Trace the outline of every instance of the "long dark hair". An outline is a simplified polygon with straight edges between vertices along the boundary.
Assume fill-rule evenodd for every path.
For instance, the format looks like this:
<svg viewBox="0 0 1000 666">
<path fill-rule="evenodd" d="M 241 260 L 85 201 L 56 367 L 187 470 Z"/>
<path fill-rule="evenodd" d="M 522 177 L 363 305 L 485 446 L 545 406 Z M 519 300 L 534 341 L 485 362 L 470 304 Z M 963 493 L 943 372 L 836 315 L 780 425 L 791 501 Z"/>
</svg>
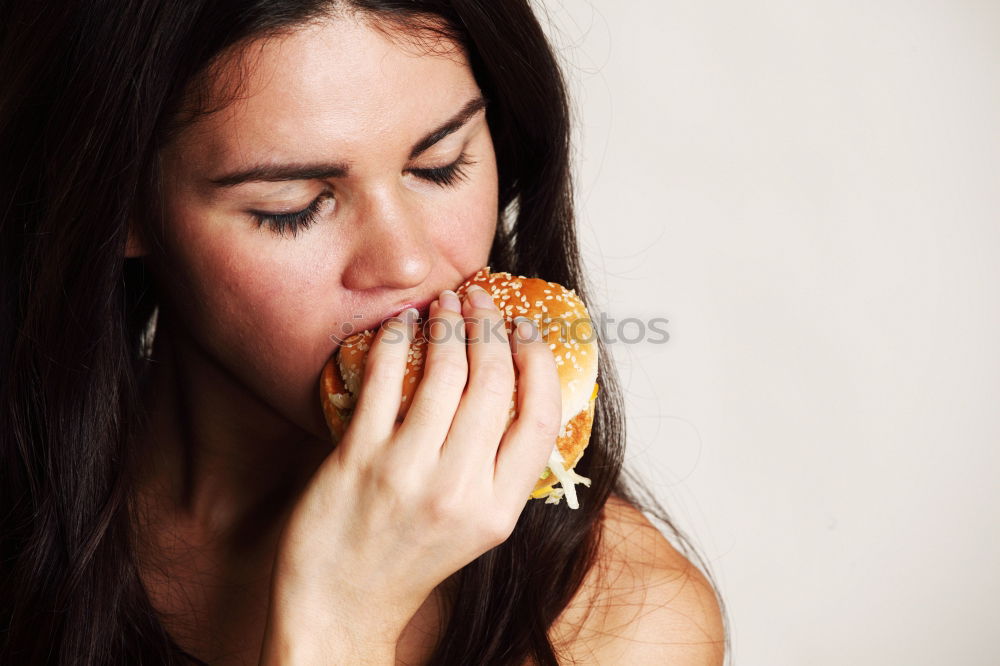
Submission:
<svg viewBox="0 0 1000 666">
<path fill-rule="evenodd" d="M 177 664 L 198 661 L 178 647 L 158 619 L 139 577 L 133 544 L 130 461 L 143 418 L 141 358 L 158 294 L 141 260 L 123 258 L 129 220 L 140 206 L 156 206 L 158 150 L 177 128 L 181 101 L 224 50 L 250 39 L 292 28 L 343 5 L 395 26 L 439 30 L 465 47 L 477 82 L 490 102 L 487 115 L 499 170 L 500 221 L 491 256 L 492 268 L 554 280 L 587 295 L 573 224 L 567 95 L 558 65 L 527 0 L 351 0 L 96 0 L 55 4 L 9 0 L 0 45 L 0 458 L 0 663 Z M 558 664 L 547 633 L 596 561 L 604 503 L 613 491 L 658 518 L 686 554 L 705 564 L 653 497 L 623 471 L 624 421 L 621 393 L 608 354 L 602 353 L 599 381 L 601 386 L 591 443 L 577 470 L 594 484 L 579 490 L 581 509 L 572 512 L 530 501 L 510 539 L 458 571 L 449 617 L 430 662 L 437 664 L 517 664 L 530 657 L 537 664 Z"/>
</svg>

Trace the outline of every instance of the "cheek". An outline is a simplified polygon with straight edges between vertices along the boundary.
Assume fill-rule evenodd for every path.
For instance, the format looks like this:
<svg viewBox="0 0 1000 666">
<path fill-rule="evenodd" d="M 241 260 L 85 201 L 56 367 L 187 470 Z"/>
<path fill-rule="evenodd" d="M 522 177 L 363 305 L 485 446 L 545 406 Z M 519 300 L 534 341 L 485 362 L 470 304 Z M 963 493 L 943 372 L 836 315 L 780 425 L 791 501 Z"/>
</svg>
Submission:
<svg viewBox="0 0 1000 666">
<path fill-rule="evenodd" d="M 454 208 L 445 215 L 437 217 L 444 222 L 433 225 L 436 246 L 452 266 L 459 267 L 463 275 L 470 275 L 487 263 L 498 220 L 498 196 L 496 168 L 491 156 L 489 163 L 481 165 L 484 171 L 475 188 L 471 189 L 467 196 L 456 202 Z"/>
<path fill-rule="evenodd" d="M 201 323 L 214 327 L 222 338 L 227 327 L 236 326 L 242 329 L 253 323 L 254 329 L 264 329 L 265 325 L 292 318 L 303 324 L 310 323 L 305 317 L 310 310 L 306 306 L 313 292 L 321 287 L 316 273 L 305 256 L 294 257 L 283 247 L 276 251 L 244 231 L 219 237 L 204 235 L 200 238 L 195 237 L 183 248 L 175 248 L 173 263 L 186 278 L 186 286 L 191 292 L 183 298 L 189 302 L 192 313 Z M 281 245 L 276 238 L 272 244 Z M 267 338 L 259 337 L 261 343 Z"/>
<path fill-rule="evenodd" d="M 175 227 L 185 233 L 167 241 L 171 271 L 166 274 L 168 295 L 181 322 L 204 350 L 220 362 L 237 379 L 292 420 L 303 423 L 315 389 L 318 373 L 332 347 L 330 337 L 338 298 L 332 277 L 320 267 L 339 260 L 313 244 L 274 236 L 270 232 L 242 229 L 218 232 L 218 226 L 202 221 L 186 224 L 182 216 L 176 216 Z"/>
</svg>

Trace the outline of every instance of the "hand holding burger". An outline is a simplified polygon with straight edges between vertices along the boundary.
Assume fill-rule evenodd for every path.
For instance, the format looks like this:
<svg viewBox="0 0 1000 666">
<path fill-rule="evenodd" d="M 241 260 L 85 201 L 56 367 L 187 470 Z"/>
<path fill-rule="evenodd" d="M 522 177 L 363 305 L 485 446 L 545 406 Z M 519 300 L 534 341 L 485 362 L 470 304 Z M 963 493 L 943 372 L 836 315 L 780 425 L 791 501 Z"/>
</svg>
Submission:
<svg viewBox="0 0 1000 666">
<path fill-rule="evenodd" d="M 388 318 L 376 332 L 364 333 L 343 345 L 322 373 L 322 402 L 329 429 L 337 442 L 302 490 L 283 526 L 273 572 L 270 612 L 262 655 L 290 636 L 325 636 L 364 655 L 378 644 L 390 655 L 406 625 L 436 587 L 471 561 L 510 538 L 530 495 L 577 507 L 575 484 L 589 482 L 571 471 L 586 445 L 592 419 L 597 360 L 591 325 L 574 294 L 550 283 L 482 270 L 453 293 L 445 291 L 430 305 L 426 338 L 410 316 Z M 519 315 L 538 325 L 523 321 L 512 338 L 506 335 Z M 351 649 L 334 660 L 352 661 Z"/>
<path fill-rule="evenodd" d="M 456 293 L 463 297 L 473 284 L 487 290 L 503 317 L 507 335 L 512 335 L 514 326 L 523 318 L 531 319 L 553 354 L 560 380 L 562 401 L 561 430 L 549 456 L 548 464 L 536 483 L 530 498 L 546 498 L 546 503 L 558 503 L 564 495 L 571 509 L 579 508 L 575 485 L 581 483 L 589 487 L 590 480 L 575 473 L 574 468 L 581 458 L 589 441 L 597 392 L 598 347 L 589 316 L 584 305 L 575 292 L 554 283 L 535 278 L 515 277 L 508 273 L 491 273 L 486 266 L 457 288 Z M 376 331 L 368 330 L 347 338 L 326 364 L 321 374 L 321 398 L 327 423 L 334 441 L 339 441 L 346 431 L 362 388 L 367 358 Z M 404 419 L 423 374 L 427 345 L 437 343 L 426 321 L 409 347 L 397 421 Z M 518 392 L 516 379 L 508 410 L 507 426 L 517 417 Z M 444 330 L 445 335 L 458 335 L 456 330 Z"/>
</svg>

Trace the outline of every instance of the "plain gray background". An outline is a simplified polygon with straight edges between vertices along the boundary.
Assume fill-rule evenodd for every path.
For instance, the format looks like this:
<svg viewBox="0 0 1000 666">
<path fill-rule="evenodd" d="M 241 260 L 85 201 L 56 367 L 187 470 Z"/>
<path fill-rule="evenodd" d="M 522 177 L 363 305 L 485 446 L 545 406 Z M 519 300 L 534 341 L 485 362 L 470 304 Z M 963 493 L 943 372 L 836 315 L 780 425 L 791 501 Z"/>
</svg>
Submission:
<svg viewBox="0 0 1000 666">
<path fill-rule="evenodd" d="M 1000 623 L 1000 454 L 1000 288 L 1000 4 L 994 0 L 741 2 L 734 0 L 672 1 L 550 0 L 536 3 L 567 71 L 578 111 L 577 182 L 581 237 L 599 300 L 608 317 L 668 318 L 668 344 L 613 344 L 627 394 L 630 430 L 629 466 L 640 470 L 709 561 L 729 608 L 735 663 L 741 666 L 877 664 L 997 664 L 993 638 Z"/>
</svg>

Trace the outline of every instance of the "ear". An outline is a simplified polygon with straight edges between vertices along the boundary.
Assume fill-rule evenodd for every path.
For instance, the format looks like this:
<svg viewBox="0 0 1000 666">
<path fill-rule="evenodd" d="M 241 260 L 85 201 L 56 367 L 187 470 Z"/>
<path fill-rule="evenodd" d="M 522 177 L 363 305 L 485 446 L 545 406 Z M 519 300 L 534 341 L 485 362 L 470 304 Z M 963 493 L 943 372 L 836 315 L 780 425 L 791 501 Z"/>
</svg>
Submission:
<svg viewBox="0 0 1000 666">
<path fill-rule="evenodd" d="M 137 230 L 137 226 L 131 218 L 128 225 L 128 233 L 125 251 L 125 258 L 137 258 L 147 254 L 147 250 L 144 243 L 141 239 Z"/>
</svg>

